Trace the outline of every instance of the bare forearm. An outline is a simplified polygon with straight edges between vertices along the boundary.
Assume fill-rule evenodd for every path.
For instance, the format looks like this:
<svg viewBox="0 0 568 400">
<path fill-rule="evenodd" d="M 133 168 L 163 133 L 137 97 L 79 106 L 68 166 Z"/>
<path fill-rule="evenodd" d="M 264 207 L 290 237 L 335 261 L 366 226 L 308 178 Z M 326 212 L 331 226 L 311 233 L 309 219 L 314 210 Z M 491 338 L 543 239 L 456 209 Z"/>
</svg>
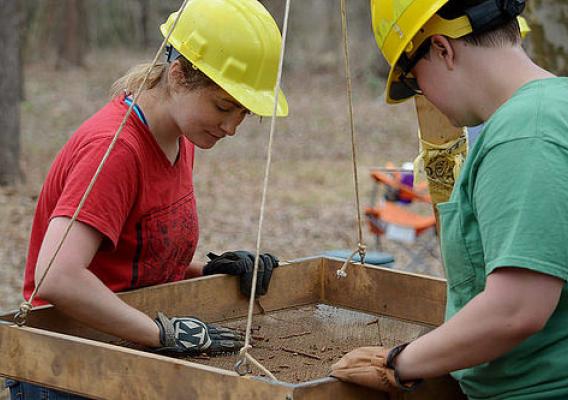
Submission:
<svg viewBox="0 0 568 400">
<path fill-rule="evenodd" d="M 123 302 L 94 275 L 87 269 L 78 269 L 64 274 L 58 274 L 57 278 L 50 282 L 46 280 L 46 287 L 39 295 L 44 298 L 66 314 L 96 329 L 129 341 L 152 347 L 159 347 L 159 331 L 157 326 L 150 317 Z"/>
<path fill-rule="evenodd" d="M 201 262 L 193 262 L 187 267 L 185 275 L 185 279 L 191 279 L 189 278 L 199 277 L 203 275 L 203 268 L 205 264 Z"/>
<path fill-rule="evenodd" d="M 396 361 L 396 366 L 402 379 L 407 380 L 421 378 L 429 378 L 443 375 L 456 370 L 470 367 L 493 360 L 509 351 L 532 333 L 515 324 L 515 316 L 508 314 L 506 309 L 493 301 L 483 293 L 476 297 L 451 319 L 438 328 L 413 342 L 400 354 Z"/>
</svg>

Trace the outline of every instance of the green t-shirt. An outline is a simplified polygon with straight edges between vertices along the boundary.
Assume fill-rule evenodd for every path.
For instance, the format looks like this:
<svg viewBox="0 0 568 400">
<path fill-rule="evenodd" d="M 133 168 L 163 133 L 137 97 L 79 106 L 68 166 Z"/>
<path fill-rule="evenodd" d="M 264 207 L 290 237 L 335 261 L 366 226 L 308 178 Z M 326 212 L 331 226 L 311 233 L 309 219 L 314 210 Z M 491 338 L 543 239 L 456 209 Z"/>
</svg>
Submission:
<svg viewBox="0 0 568 400">
<path fill-rule="evenodd" d="M 499 108 L 487 122 L 466 160 L 449 202 L 438 205 L 441 219 L 441 245 L 448 282 L 448 302 L 445 319 L 450 318 L 475 296 L 484 290 L 486 277 L 498 267 L 512 267 L 525 268 L 568 280 L 568 78 L 551 78 L 531 82 L 519 89 L 512 98 Z M 568 399 L 568 289 L 565 284 L 558 306 L 543 330 L 527 339 L 510 352 L 491 362 L 452 373 L 470 399 L 498 399 L 517 400 Z"/>
</svg>

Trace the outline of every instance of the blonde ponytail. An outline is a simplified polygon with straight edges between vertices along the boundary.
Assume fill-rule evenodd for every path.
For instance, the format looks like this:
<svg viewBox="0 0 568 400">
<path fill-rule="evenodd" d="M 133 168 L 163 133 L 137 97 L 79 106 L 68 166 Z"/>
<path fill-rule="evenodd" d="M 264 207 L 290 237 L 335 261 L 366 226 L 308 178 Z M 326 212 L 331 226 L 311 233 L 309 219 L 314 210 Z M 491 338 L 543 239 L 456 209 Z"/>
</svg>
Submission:
<svg viewBox="0 0 568 400">
<path fill-rule="evenodd" d="M 140 64 L 130 69 L 123 77 L 115 81 L 111 87 L 110 93 L 112 98 L 124 93 L 133 94 L 141 85 L 150 65 L 151 64 Z M 213 81 L 198 69 L 193 66 L 192 63 L 183 57 L 179 57 L 175 62 L 179 62 L 181 66 L 183 76 L 182 76 L 177 84 L 181 85 L 187 89 L 192 90 L 203 87 L 212 86 L 216 85 Z M 167 77 L 167 73 L 169 65 L 165 63 L 157 63 L 152 69 L 142 90 L 148 90 L 154 88 L 164 80 L 164 84 Z M 165 87 L 166 93 L 169 93 L 169 88 Z"/>
<path fill-rule="evenodd" d="M 130 69 L 126 74 L 114 82 L 110 91 L 111 97 L 113 98 L 124 93 L 133 94 L 141 85 L 150 65 L 151 64 L 140 64 Z M 159 63 L 153 66 L 142 90 L 148 90 L 157 86 L 161 81 L 167 70 L 167 64 L 163 63 Z"/>
</svg>

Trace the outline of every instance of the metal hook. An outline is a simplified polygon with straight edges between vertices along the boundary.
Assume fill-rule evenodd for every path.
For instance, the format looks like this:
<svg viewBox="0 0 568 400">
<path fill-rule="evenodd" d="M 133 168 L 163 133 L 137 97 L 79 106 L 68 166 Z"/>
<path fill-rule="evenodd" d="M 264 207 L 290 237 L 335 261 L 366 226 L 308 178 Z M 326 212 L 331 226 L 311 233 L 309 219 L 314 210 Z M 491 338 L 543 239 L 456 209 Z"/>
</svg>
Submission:
<svg viewBox="0 0 568 400">
<path fill-rule="evenodd" d="M 252 369 L 250 365 L 246 360 L 244 357 L 243 357 L 236 362 L 234 368 L 235 372 L 236 372 L 241 376 L 249 375 L 252 373 Z M 243 371 L 242 369 L 244 366 L 245 370 Z"/>
<path fill-rule="evenodd" d="M 358 251 L 360 259 L 360 263 L 363 265 L 365 265 L 366 252 L 366 247 L 364 244 L 360 243 L 358 245 Z"/>
<path fill-rule="evenodd" d="M 27 302 L 22 302 L 19 308 L 19 311 L 15 314 L 14 318 L 14 322 L 20 327 L 26 324 L 27 316 L 32 307 L 31 303 Z"/>
</svg>

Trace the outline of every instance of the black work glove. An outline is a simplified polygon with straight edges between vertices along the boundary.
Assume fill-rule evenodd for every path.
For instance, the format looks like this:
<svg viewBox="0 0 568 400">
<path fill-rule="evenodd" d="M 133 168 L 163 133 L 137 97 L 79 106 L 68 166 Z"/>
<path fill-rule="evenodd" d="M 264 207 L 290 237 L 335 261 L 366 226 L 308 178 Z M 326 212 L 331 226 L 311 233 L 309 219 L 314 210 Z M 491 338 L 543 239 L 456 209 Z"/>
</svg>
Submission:
<svg viewBox="0 0 568 400">
<path fill-rule="evenodd" d="M 159 328 L 160 332 L 160 339 L 161 347 L 155 350 L 158 352 L 169 353 L 184 353 L 191 356 L 198 355 L 204 353 L 211 355 L 215 355 L 225 353 L 237 353 L 244 345 L 244 337 L 236 331 L 230 329 L 207 324 L 196 318 L 190 317 L 169 318 L 164 314 L 159 312 L 155 321 Z"/>
<path fill-rule="evenodd" d="M 203 275 L 222 274 L 235 275 L 240 276 L 240 290 L 244 295 L 249 296 L 251 292 L 254 266 L 255 254 L 247 251 L 236 251 L 232 252 L 225 252 L 219 256 L 211 252 L 206 256 L 211 260 L 205 266 L 203 270 Z M 256 297 L 263 295 L 267 293 L 273 269 L 278 267 L 279 262 L 278 258 L 268 253 L 259 254 L 259 260 L 257 281 L 256 288 Z"/>
</svg>

